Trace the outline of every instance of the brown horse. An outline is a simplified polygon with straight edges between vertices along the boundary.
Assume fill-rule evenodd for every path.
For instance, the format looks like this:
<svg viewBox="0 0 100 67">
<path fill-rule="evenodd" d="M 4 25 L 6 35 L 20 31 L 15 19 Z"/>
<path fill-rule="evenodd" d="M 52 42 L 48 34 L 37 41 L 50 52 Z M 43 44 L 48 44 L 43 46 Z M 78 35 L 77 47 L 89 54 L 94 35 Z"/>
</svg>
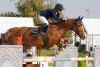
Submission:
<svg viewBox="0 0 100 67">
<path fill-rule="evenodd" d="M 28 48 L 29 49 L 33 46 L 37 46 L 37 48 L 42 48 L 44 45 L 45 43 L 48 48 L 54 46 L 52 45 L 58 44 L 60 39 L 63 37 L 64 37 L 65 33 L 70 30 L 74 31 L 77 35 L 80 35 L 78 36 L 82 39 L 85 39 L 85 36 L 86 32 L 84 27 L 82 23 L 82 18 L 78 17 L 80 18 L 75 18 L 67 19 L 66 22 L 54 23 L 49 26 L 49 30 L 48 31 L 45 35 L 45 36 L 40 35 L 36 36 L 35 37 L 32 33 L 31 35 L 31 32 L 33 28 L 31 27 L 18 27 L 20 28 L 16 27 L 10 29 L 4 34 L 3 39 L 5 40 L 3 40 L 5 44 L 10 44 L 15 45 L 13 44 L 18 44 L 17 41 L 17 37 L 22 36 L 22 42 L 24 50 L 25 52 Z"/>
</svg>

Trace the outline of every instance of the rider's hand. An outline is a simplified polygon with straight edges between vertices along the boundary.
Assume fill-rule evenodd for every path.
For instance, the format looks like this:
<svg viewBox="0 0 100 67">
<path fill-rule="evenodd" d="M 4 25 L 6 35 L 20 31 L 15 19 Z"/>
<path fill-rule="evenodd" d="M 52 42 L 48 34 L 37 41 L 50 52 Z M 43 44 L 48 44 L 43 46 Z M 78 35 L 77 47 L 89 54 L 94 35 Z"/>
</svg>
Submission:
<svg viewBox="0 0 100 67">
<path fill-rule="evenodd" d="M 66 20 L 61 20 L 61 22 L 66 22 Z"/>
</svg>

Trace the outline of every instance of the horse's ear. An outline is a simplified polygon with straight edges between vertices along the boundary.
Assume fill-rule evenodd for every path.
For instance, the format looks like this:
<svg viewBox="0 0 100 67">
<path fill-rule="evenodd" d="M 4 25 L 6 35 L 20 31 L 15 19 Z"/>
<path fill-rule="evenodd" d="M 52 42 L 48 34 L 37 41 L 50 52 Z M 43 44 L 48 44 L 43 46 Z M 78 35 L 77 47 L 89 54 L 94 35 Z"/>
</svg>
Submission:
<svg viewBox="0 0 100 67">
<path fill-rule="evenodd" d="M 76 17 L 76 21 L 79 21 L 80 19 L 80 15 L 77 19 Z"/>
<path fill-rule="evenodd" d="M 79 19 L 82 20 L 84 16 L 83 16 Z"/>
<path fill-rule="evenodd" d="M 79 16 L 76 20 L 77 21 L 81 21 L 82 20 L 84 16 L 82 17 Z"/>
<path fill-rule="evenodd" d="M 80 20 L 80 16 L 76 19 L 79 20 Z"/>
</svg>

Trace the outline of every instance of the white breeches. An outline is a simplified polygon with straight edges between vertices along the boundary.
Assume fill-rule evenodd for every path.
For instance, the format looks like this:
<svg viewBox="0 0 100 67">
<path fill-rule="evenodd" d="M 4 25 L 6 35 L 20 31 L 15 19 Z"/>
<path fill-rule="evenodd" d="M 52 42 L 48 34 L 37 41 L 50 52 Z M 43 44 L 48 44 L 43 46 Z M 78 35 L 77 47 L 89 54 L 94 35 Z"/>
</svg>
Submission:
<svg viewBox="0 0 100 67">
<path fill-rule="evenodd" d="M 44 17 L 43 16 L 39 16 L 39 18 L 42 23 L 46 23 L 48 26 L 49 24 L 48 20 Z"/>
</svg>

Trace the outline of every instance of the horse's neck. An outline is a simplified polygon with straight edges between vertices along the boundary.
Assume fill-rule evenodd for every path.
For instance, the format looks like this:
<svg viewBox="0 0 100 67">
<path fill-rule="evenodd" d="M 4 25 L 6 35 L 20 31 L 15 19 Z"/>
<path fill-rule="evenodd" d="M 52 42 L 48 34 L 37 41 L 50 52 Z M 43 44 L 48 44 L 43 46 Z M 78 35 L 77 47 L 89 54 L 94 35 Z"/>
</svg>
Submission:
<svg viewBox="0 0 100 67">
<path fill-rule="evenodd" d="M 59 32 L 60 33 L 63 38 L 66 32 L 64 29 L 60 29 Z"/>
<path fill-rule="evenodd" d="M 72 29 L 74 22 L 71 20 L 69 19 L 65 22 L 67 22 L 67 26 L 69 30 L 73 30 Z"/>
<path fill-rule="evenodd" d="M 67 31 L 71 30 L 72 22 L 68 20 L 66 23 L 67 23 L 66 28 L 63 23 L 64 22 L 60 23 L 54 23 L 50 24 L 50 29 L 51 27 L 52 31 L 56 31 L 53 29 L 55 29 L 62 35 L 64 35 Z"/>
<path fill-rule="evenodd" d="M 54 25 L 50 27 L 50 30 L 53 32 L 55 32 L 55 34 L 59 33 L 62 37 L 66 32 L 66 30 L 62 28 L 61 29 L 58 25 Z M 52 33 L 52 34 L 53 34 L 54 33 Z"/>
</svg>

